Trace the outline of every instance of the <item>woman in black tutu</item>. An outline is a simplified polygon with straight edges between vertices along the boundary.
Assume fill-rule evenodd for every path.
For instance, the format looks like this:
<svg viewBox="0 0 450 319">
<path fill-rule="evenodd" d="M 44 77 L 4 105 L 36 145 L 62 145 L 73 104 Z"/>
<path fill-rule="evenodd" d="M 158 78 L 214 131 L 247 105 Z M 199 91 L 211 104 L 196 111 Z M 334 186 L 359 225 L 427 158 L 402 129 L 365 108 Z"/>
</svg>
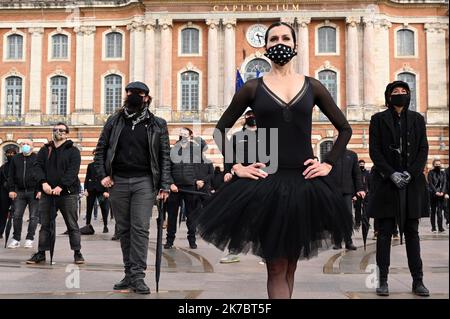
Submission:
<svg viewBox="0 0 450 319">
<path fill-rule="evenodd" d="M 245 253 L 250 251 L 266 260 L 268 276 L 267 286 L 269 298 L 291 298 L 293 289 L 294 277 L 298 259 L 309 258 L 316 255 L 323 242 L 336 234 L 341 236 L 352 231 L 351 222 L 348 218 L 343 200 L 324 176 L 328 175 L 334 162 L 344 151 L 352 133 L 349 124 L 327 90 L 318 80 L 298 74 L 293 69 L 291 58 L 296 55 L 296 37 L 292 27 L 284 23 L 274 23 L 268 29 L 266 35 L 266 56 L 272 60 L 272 70 L 262 78 L 249 80 L 235 95 L 230 105 L 219 120 L 214 138 L 224 155 L 229 150 L 225 146 L 226 135 L 225 130 L 233 126 L 248 106 L 254 111 L 258 128 L 258 142 L 264 141 L 272 159 L 269 164 L 257 162 L 248 166 L 234 164 L 232 172 L 237 177 L 217 191 L 203 208 L 194 213 L 201 238 L 223 250 L 227 247 L 232 251 Z M 339 135 L 325 163 L 315 161 L 311 143 L 312 111 L 316 104 L 339 131 Z M 275 147 L 270 142 L 271 137 L 276 139 Z M 273 129 L 277 129 L 277 135 L 273 135 Z"/>
</svg>

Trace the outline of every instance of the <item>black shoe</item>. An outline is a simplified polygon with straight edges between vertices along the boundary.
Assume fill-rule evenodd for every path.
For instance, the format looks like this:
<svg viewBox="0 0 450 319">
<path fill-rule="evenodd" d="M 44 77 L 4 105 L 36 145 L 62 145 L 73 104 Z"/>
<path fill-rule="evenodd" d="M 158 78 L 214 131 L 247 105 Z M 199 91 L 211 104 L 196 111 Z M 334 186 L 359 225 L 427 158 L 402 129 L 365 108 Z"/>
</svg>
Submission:
<svg viewBox="0 0 450 319">
<path fill-rule="evenodd" d="M 85 261 L 81 253 L 81 252 L 78 251 L 74 253 L 74 263 L 77 264 L 84 264 L 85 262 Z"/>
<path fill-rule="evenodd" d="M 197 249 L 197 244 L 194 242 L 189 242 L 189 245 L 191 249 Z"/>
<path fill-rule="evenodd" d="M 125 276 L 120 282 L 116 283 L 113 287 L 114 290 L 123 290 L 127 289 L 131 287 L 131 278 L 129 276 L 125 275 Z"/>
<path fill-rule="evenodd" d="M 377 289 L 376 287 L 376 294 L 379 296 L 389 296 L 389 294 L 388 283 L 386 281 L 382 281 L 381 280 L 380 285 Z"/>
<path fill-rule="evenodd" d="M 109 231 L 109 230 L 107 226 L 104 226 L 103 231 L 103 233 L 108 233 Z"/>
<path fill-rule="evenodd" d="M 335 251 L 336 250 L 342 249 L 342 245 L 340 244 L 336 244 L 332 247 Z"/>
<path fill-rule="evenodd" d="M 66 230 L 66 231 L 61 234 L 63 235 L 68 235 L 68 230 Z"/>
<path fill-rule="evenodd" d="M 353 243 L 349 243 L 345 245 L 345 248 L 348 250 L 357 250 L 357 248 Z"/>
<path fill-rule="evenodd" d="M 45 262 L 46 258 L 45 256 L 45 252 L 38 252 L 34 254 L 33 254 L 31 258 L 26 261 L 27 264 L 35 264 L 43 262 Z"/>
<path fill-rule="evenodd" d="M 425 297 L 430 296 L 430 292 L 429 291 L 424 285 L 422 281 L 414 281 L 412 287 L 412 291 L 415 295 L 419 296 L 423 296 Z"/>
<path fill-rule="evenodd" d="M 115 233 L 112 238 L 111 239 L 111 240 L 116 241 L 118 241 L 120 239 Z"/>
<path fill-rule="evenodd" d="M 164 244 L 164 248 L 167 249 L 171 249 L 173 246 L 173 244 L 171 243 L 166 242 L 168 243 Z"/>
<path fill-rule="evenodd" d="M 133 292 L 140 294 L 150 294 L 150 290 L 148 286 L 145 284 L 144 279 L 137 279 L 131 283 L 131 288 Z"/>
</svg>

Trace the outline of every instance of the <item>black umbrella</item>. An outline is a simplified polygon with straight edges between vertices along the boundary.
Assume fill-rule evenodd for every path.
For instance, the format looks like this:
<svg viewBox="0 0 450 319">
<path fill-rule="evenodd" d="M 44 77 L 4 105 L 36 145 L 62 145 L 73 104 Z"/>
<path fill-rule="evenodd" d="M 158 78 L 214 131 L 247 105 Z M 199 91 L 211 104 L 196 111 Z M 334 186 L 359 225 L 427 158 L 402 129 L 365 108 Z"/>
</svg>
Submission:
<svg viewBox="0 0 450 319">
<path fill-rule="evenodd" d="M 403 189 L 398 189 L 399 195 L 399 209 L 397 219 L 397 221 L 399 229 L 400 240 L 400 244 L 403 244 L 403 236 L 405 225 L 406 219 L 406 215 L 407 193 L 407 189 L 405 188 L 401 188 Z"/>
<path fill-rule="evenodd" d="M 362 209 L 361 224 L 362 234 L 364 246 L 364 250 L 366 250 L 366 246 L 367 238 L 369 227 L 369 219 L 367 215 L 366 208 L 366 201 L 367 200 L 363 199 L 361 205 L 362 205 Z"/>
<path fill-rule="evenodd" d="M 157 228 L 157 241 L 156 248 L 155 271 L 156 291 L 159 292 L 159 283 L 161 266 L 162 252 L 162 245 L 163 229 L 163 225 L 165 217 L 165 210 L 166 206 L 164 205 L 164 201 L 160 198 L 157 205 L 158 209 Z"/>
<path fill-rule="evenodd" d="M 50 264 L 52 265 L 55 244 L 56 236 L 56 222 L 57 212 L 56 203 L 56 199 L 54 196 L 50 196 L 51 200 L 50 211 L 50 237 Z"/>
<path fill-rule="evenodd" d="M 14 201 L 12 201 L 12 202 L 9 209 L 6 226 L 5 227 L 5 249 L 7 246 L 7 244 L 12 226 L 12 221 L 14 213 Z"/>
</svg>

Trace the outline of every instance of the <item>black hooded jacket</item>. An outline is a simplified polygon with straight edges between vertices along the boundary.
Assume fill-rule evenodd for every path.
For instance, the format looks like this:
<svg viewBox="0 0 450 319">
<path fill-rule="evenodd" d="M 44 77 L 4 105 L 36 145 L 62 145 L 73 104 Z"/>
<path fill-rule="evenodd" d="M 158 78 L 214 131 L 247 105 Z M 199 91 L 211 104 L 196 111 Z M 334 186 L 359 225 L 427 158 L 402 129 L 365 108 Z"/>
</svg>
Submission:
<svg viewBox="0 0 450 319">
<path fill-rule="evenodd" d="M 67 140 L 60 146 L 56 149 L 53 141 L 44 145 L 38 153 L 35 164 L 36 178 L 41 188 L 43 183 L 47 182 L 53 189 L 58 186 L 62 188 L 61 196 L 62 195 L 78 194 L 80 190 L 80 182 L 78 177 L 81 161 L 80 151 L 76 148 L 71 140 Z"/>
</svg>

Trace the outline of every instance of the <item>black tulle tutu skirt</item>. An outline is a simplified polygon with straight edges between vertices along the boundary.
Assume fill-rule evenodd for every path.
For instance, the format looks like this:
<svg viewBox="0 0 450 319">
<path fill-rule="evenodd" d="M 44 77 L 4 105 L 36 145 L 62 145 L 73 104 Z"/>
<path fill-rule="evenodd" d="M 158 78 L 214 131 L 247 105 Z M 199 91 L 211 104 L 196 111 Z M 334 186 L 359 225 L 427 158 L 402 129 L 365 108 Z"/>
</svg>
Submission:
<svg viewBox="0 0 450 319">
<path fill-rule="evenodd" d="M 307 259 L 317 255 L 320 248 L 326 249 L 330 247 L 333 238 L 343 238 L 352 232 L 352 215 L 348 212 L 342 197 L 326 177 L 321 177 L 305 180 L 302 174 L 302 169 L 280 169 L 275 173 L 270 175 L 264 179 L 255 180 L 239 178 L 223 185 L 215 194 L 204 202 L 202 207 L 192 213 L 193 220 L 197 225 L 198 234 L 206 241 L 213 244 L 221 250 L 227 248 L 234 253 L 245 253 L 250 252 L 267 260 L 271 260 L 279 258 L 298 259 Z"/>
</svg>

